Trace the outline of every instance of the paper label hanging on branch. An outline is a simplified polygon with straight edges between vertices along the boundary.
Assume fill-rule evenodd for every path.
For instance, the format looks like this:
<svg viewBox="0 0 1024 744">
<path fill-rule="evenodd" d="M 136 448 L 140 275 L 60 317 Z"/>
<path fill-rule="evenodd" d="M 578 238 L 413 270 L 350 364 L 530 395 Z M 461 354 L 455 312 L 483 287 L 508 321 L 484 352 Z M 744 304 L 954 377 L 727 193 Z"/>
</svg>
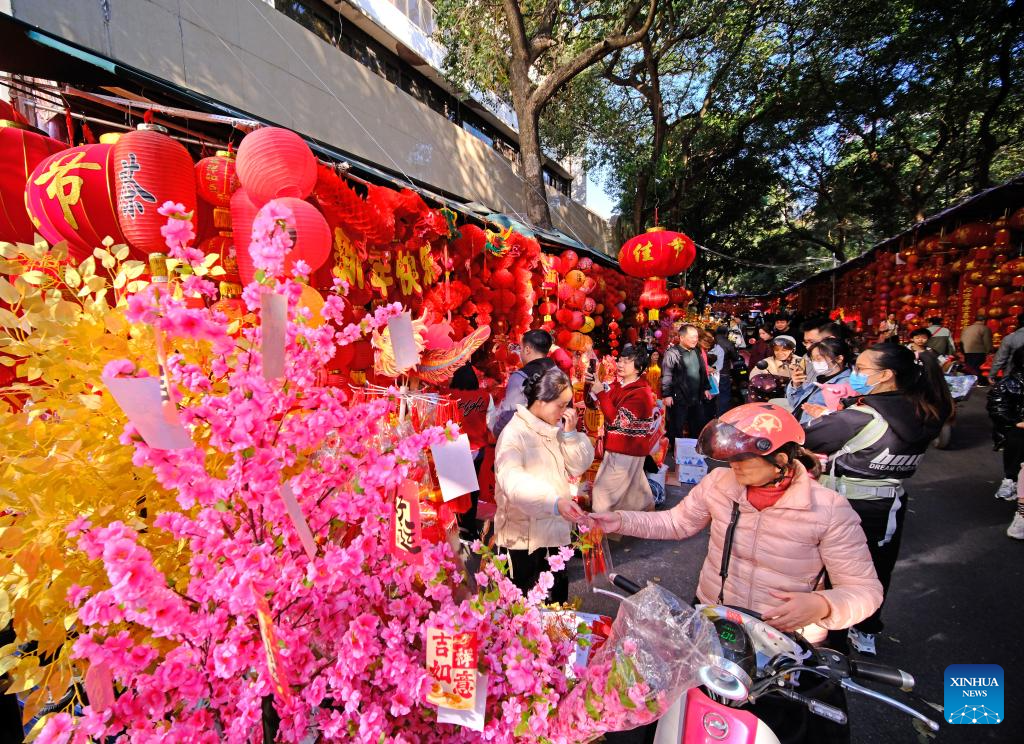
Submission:
<svg viewBox="0 0 1024 744">
<path fill-rule="evenodd" d="M 305 552 L 310 560 L 314 559 L 317 551 L 315 542 L 310 528 L 289 482 L 285 482 L 281 487 L 280 492 L 290 518 L 297 532 Z"/>
<path fill-rule="evenodd" d="M 475 731 L 482 732 L 484 728 L 487 697 L 488 675 L 476 672 L 476 693 L 473 707 L 466 710 L 443 707 L 438 707 L 438 722 L 463 726 Z"/>
<path fill-rule="evenodd" d="M 113 682 L 113 678 L 110 668 L 101 662 L 91 662 L 87 670 L 84 679 L 84 685 L 90 707 L 95 711 L 102 712 L 113 706 L 116 700 Z"/>
<path fill-rule="evenodd" d="M 280 702 L 285 703 L 290 700 L 290 690 L 284 676 L 279 647 L 273 625 L 273 619 L 266 598 L 259 595 L 256 599 L 256 610 L 259 627 L 267 662 L 268 671 L 276 694 Z"/>
<path fill-rule="evenodd" d="M 399 487 L 392 505 L 392 513 L 389 546 L 389 552 L 397 559 L 412 564 L 422 563 L 422 530 L 419 503 L 419 485 L 414 481 L 406 479 Z"/>
<path fill-rule="evenodd" d="M 432 678 L 432 684 L 427 696 L 427 702 L 443 708 L 458 710 L 472 710 L 476 703 L 477 677 L 477 641 L 474 635 L 470 633 L 450 634 L 439 628 L 427 627 L 427 669 Z"/>
<path fill-rule="evenodd" d="M 460 496 L 480 490 L 468 436 L 464 432 L 457 439 L 430 446 L 443 501 L 447 502 Z"/>
<path fill-rule="evenodd" d="M 261 349 L 263 376 L 265 380 L 272 380 L 285 376 L 285 360 L 287 313 L 287 297 L 276 293 L 264 293 L 261 298 L 260 316 L 261 320 Z"/>
<path fill-rule="evenodd" d="M 417 346 L 410 311 L 406 311 L 388 320 L 389 335 L 393 350 L 396 370 L 404 371 L 410 369 L 418 364 L 420 360 L 420 355 Z"/>
<path fill-rule="evenodd" d="M 187 449 L 194 446 L 190 436 L 174 414 L 174 421 L 168 421 L 165 408 L 162 404 L 162 391 L 160 379 L 155 377 L 136 378 L 132 377 L 114 377 L 104 376 L 103 381 L 127 417 L 148 445 L 153 448 L 167 450 Z"/>
</svg>

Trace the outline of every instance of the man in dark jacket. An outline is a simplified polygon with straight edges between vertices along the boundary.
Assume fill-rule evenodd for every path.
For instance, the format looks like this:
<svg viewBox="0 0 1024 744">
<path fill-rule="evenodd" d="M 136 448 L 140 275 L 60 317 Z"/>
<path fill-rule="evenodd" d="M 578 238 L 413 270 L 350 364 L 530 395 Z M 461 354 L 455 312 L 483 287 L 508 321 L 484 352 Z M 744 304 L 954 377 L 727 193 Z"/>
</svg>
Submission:
<svg viewBox="0 0 1024 744">
<path fill-rule="evenodd" d="M 704 400 L 711 400 L 710 385 L 707 368 L 698 346 L 699 332 L 696 326 L 687 323 L 680 328 L 678 344 L 673 344 L 668 348 L 662 361 L 662 393 L 668 416 L 667 433 L 670 444 L 670 456 L 674 457 L 676 438 L 686 433 L 692 438 L 697 438 L 707 422 L 704 411 Z"/>
<path fill-rule="evenodd" d="M 525 366 L 510 375 L 502 402 L 492 413 L 488 422 L 493 435 L 497 437 L 515 414 L 518 405 L 526 405 L 526 398 L 523 392 L 523 384 L 534 372 L 543 372 L 547 367 L 554 366 L 555 362 L 548 357 L 553 341 L 549 333 L 543 330 L 535 329 L 524 334 L 521 345 L 520 357 Z"/>
<path fill-rule="evenodd" d="M 719 388 L 719 393 L 717 397 L 717 414 L 720 415 L 730 408 L 732 403 L 732 382 L 733 368 L 739 362 L 743 361 L 733 341 L 729 338 L 729 327 L 722 325 L 715 332 L 716 343 L 723 353 L 722 367 L 720 371 Z"/>
</svg>

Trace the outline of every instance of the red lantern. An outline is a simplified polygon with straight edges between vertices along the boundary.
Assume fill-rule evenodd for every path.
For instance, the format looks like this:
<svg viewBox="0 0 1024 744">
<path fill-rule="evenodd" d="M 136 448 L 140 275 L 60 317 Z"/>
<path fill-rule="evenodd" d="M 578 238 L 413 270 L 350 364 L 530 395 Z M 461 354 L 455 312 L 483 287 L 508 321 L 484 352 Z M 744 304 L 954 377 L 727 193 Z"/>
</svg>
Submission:
<svg viewBox="0 0 1024 744">
<path fill-rule="evenodd" d="M 660 277 L 645 280 L 643 291 L 640 297 L 640 308 L 648 310 L 648 319 L 652 321 L 660 319 L 658 309 L 668 304 L 669 300 L 665 279 Z"/>
<path fill-rule="evenodd" d="M 560 272 L 564 275 L 576 268 L 579 262 L 578 254 L 572 250 L 565 250 L 560 257 Z"/>
<path fill-rule="evenodd" d="M 204 255 L 215 254 L 220 256 L 220 265 L 225 269 L 225 275 L 221 277 L 221 281 L 236 283 L 239 281 L 237 261 L 235 255 L 233 236 L 222 233 L 212 236 L 203 242 L 200 247 Z"/>
<path fill-rule="evenodd" d="M 1007 226 L 1015 230 L 1024 230 L 1024 207 L 1021 207 L 1012 213 L 1007 220 Z"/>
<path fill-rule="evenodd" d="M 21 116 L 6 101 L 0 101 L 0 240 L 13 242 L 32 243 L 36 230 L 25 206 L 26 184 L 29 176 L 41 161 L 65 148 L 65 144 L 49 137 L 27 124 Z"/>
<path fill-rule="evenodd" d="M 696 255 L 695 245 L 691 239 L 683 234 L 655 227 L 640 235 L 633 237 L 623 245 L 619 255 L 619 263 L 625 273 L 641 278 L 673 276 L 683 271 L 691 265 Z"/>
<path fill-rule="evenodd" d="M 289 130 L 275 127 L 267 127 L 250 132 L 244 137 L 239 147 L 237 159 L 237 176 L 255 203 L 261 205 L 274 198 L 285 197 L 304 199 L 312 192 L 317 180 L 316 160 L 306 142 L 297 134 Z"/>
<path fill-rule="evenodd" d="M 117 243 L 124 243 L 125 239 L 119 227 L 115 205 L 113 169 L 113 145 L 95 144 L 71 148 L 50 156 L 38 164 L 26 182 L 24 202 L 35 228 L 52 244 L 67 239 L 71 256 L 85 258 L 109 236 Z"/>
<path fill-rule="evenodd" d="M 968 223 L 960 226 L 951 235 L 952 242 L 956 245 L 965 247 L 989 245 L 994 237 L 994 231 L 991 225 L 987 223 L 976 222 L 978 223 Z"/>
<path fill-rule="evenodd" d="M 252 201 L 244 188 L 239 188 L 232 196 L 230 203 L 231 222 L 235 239 L 236 257 L 239 275 L 243 284 L 249 284 L 253 279 L 255 271 L 249 250 L 253 223 L 258 212 L 258 208 Z"/>
<path fill-rule="evenodd" d="M 227 208 L 230 204 L 231 196 L 238 188 L 240 184 L 236 174 L 236 165 L 234 153 L 227 151 L 217 151 L 215 156 L 204 158 L 195 165 L 196 188 L 198 196 L 206 202 L 216 207 Z"/>
<path fill-rule="evenodd" d="M 130 245 L 146 254 L 165 251 L 167 246 L 160 229 L 166 225 L 167 218 L 157 212 L 160 206 L 168 201 L 182 204 L 187 212 L 195 214 L 197 201 L 194 166 L 188 151 L 179 143 L 165 134 L 163 128 L 155 125 L 141 124 L 137 130 L 124 134 L 114 146 L 113 154 L 119 222 L 124 235 Z"/>
<path fill-rule="evenodd" d="M 288 229 L 293 238 L 293 245 L 285 257 L 284 272 L 290 273 L 295 262 L 302 260 L 314 271 L 328 259 L 332 245 L 331 231 L 323 215 L 309 203 L 297 198 L 283 197 L 269 202 L 257 213 L 257 217 L 272 204 L 289 209 L 292 213 L 292 219 L 288 225 Z"/>
</svg>

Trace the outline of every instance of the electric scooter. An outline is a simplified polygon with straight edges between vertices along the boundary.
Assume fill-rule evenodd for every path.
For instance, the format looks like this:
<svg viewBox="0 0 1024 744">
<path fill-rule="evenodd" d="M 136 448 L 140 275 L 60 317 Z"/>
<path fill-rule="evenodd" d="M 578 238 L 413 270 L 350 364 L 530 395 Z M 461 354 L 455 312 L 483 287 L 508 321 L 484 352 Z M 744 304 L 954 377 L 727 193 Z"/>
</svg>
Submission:
<svg viewBox="0 0 1024 744">
<path fill-rule="evenodd" d="M 872 698 L 919 720 L 935 733 L 940 725 L 901 701 L 860 684 L 864 681 L 888 685 L 910 693 L 916 682 L 906 671 L 874 663 L 851 659 L 837 651 L 812 646 L 798 634 L 782 632 L 765 622 L 757 612 L 724 605 L 697 605 L 696 609 L 710 621 L 718 638 L 712 653 L 698 675 L 702 686 L 689 688 L 666 711 L 657 723 L 654 744 L 780 744 L 780 737 L 763 721 L 744 707 L 771 696 L 777 696 L 799 704 L 810 714 L 841 724 L 847 721 L 846 711 L 804 694 L 815 681 L 837 685 L 847 692 Z M 614 585 L 631 596 L 644 588 L 627 578 L 613 573 L 608 575 Z M 622 599 L 616 593 L 595 589 L 600 592 Z"/>
</svg>

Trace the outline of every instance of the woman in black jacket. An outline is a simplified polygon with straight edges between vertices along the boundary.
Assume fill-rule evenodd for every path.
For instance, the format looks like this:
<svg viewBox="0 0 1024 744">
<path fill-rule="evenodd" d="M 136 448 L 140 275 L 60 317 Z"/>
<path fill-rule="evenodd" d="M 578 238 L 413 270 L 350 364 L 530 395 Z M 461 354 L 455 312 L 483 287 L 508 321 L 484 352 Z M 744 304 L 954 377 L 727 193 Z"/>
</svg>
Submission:
<svg viewBox="0 0 1024 744">
<path fill-rule="evenodd" d="M 859 397 L 844 400 L 842 410 L 822 416 L 805 425 L 807 449 L 828 456 L 828 465 L 818 481 L 846 496 L 860 517 L 876 571 L 886 594 L 898 555 L 907 503 L 903 481 L 914 474 L 927 448 L 953 411 L 953 403 L 940 368 L 930 354 L 918 359 L 907 347 L 887 342 L 874 346 L 859 355 L 848 382 Z M 883 629 L 881 609 L 849 631 L 850 641 L 862 653 L 875 654 L 875 636 Z"/>
<path fill-rule="evenodd" d="M 1020 347 L 1013 353 L 1011 365 L 1012 373 L 999 379 L 990 390 L 987 399 L 987 409 L 993 424 L 993 437 L 997 447 L 1002 448 L 1003 456 L 1004 477 L 995 495 L 997 499 L 1018 500 L 1017 481 L 1024 458 L 1024 365 L 1024 347 Z"/>
</svg>

